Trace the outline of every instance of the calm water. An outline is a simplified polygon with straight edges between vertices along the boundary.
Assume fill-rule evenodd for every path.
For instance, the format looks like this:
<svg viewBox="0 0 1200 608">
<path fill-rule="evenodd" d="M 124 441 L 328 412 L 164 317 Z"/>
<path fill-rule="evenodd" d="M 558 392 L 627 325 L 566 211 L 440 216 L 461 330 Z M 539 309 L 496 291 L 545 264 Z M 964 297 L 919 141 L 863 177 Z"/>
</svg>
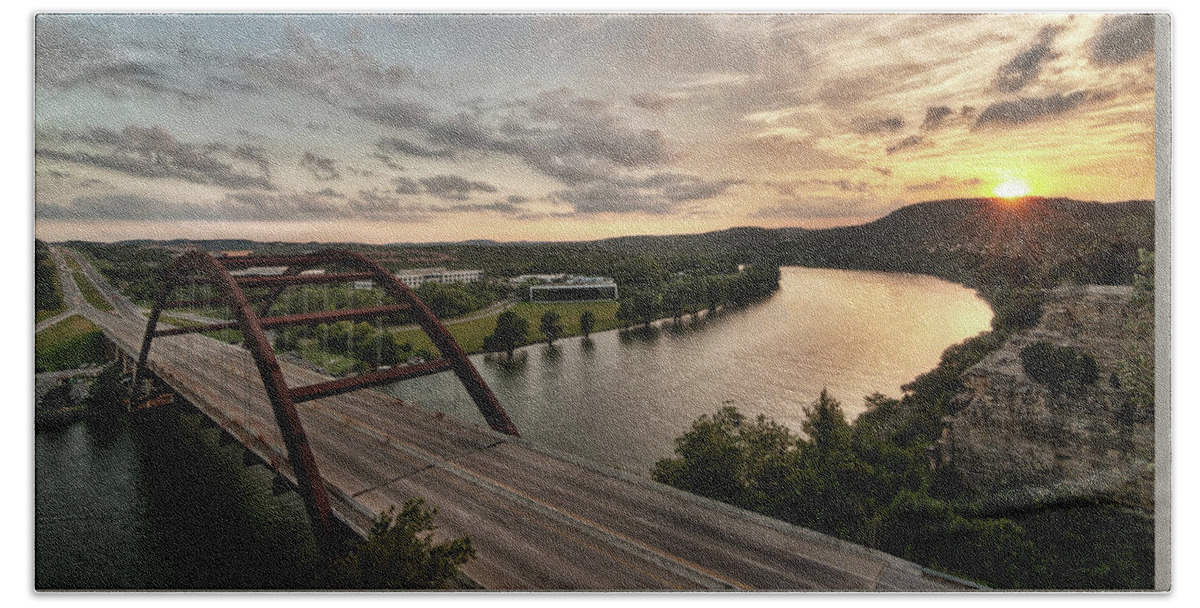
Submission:
<svg viewBox="0 0 1200 608">
<path fill-rule="evenodd" d="M 749 415 L 763 414 L 799 432 L 804 410 L 826 386 L 852 419 L 864 409 L 863 397 L 876 392 L 898 397 L 902 385 L 935 366 L 945 348 L 988 329 L 993 312 L 972 290 L 928 276 L 789 267 L 782 269 L 781 290 L 764 302 L 695 322 L 669 323 L 649 331 L 610 332 L 557 341 L 554 348 L 541 344 L 521 349 L 512 365 L 501 357 L 472 357 L 526 440 L 647 476 L 655 460 L 671 455 L 674 439 L 697 418 L 729 403 Z M 482 419 L 453 374 L 442 374 L 396 385 L 388 390 L 400 398 L 482 424 Z"/>
</svg>

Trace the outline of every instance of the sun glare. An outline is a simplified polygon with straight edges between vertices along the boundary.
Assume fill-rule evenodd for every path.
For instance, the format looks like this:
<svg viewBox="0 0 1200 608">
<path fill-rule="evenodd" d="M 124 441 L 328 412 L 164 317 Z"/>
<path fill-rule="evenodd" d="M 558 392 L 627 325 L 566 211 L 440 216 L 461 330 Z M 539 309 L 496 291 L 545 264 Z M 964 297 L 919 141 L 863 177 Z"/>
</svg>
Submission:
<svg viewBox="0 0 1200 608">
<path fill-rule="evenodd" d="M 1030 191 L 1028 184 L 1020 180 L 1007 180 L 999 184 L 994 188 L 993 193 L 997 196 L 1003 198 L 1016 198 L 1028 195 Z"/>
</svg>

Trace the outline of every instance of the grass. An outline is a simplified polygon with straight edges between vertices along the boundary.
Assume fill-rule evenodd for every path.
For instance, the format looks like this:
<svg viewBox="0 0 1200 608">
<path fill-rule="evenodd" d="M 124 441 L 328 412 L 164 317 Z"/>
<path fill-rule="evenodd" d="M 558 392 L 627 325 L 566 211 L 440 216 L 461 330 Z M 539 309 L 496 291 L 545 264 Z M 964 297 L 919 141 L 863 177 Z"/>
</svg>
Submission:
<svg viewBox="0 0 1200 608">
<path fill-rule="evenodd" d="M 85 299 L 94 307 L 103 311 L 110 311 L 114 310 L 114 306 L 105 298 L 82 271 L 76 271 L 71 274 L 75 282 Z M 72 257 L 67 257 L 68 260 L 73 261 Z"/>
<path fill-rule="evenodd" d="M 62 255 L 63 259 L 65 259 L 68 266 L 73 270 L 71 271 L 82 273 L 83 271 L 81 266 L 71 253 L 67 252 Z"/>
<path fill-rule="evenodd" d="M 80 316 L 73 315 L 36 334 L 35 340 L 35 373 L 78 368 L 89 364 L 106 362 L 109 358 L 107 354 L 107 344 L 102 332 L 98 327 Z"/>
<path fill-rule="evenodd" d="M 331 353 L 321 350 L 316 340 L 303 340 L 297 350 L 302 357 L 314 365 L 322 369 L 329 375 L 338 376 L 345 374 L 353 370 L 358 363 L 357 359 Z"/>
<path fill-rule="evenodd" d="M 586 302 L 520 303 L 509 309 L 529 322 L 529 343 L 543 342 L 545 338 L 538 328 L 541 317 L 546 311 L 555 310 L 560 316 L 564 331 L 562 337 L 581 335 L 579 328 L 579 317 L 586 310 L 591 310 L 596 317 L 593 333 L 622 327 L 615 315 L 619 304 L 614 301 Z M 469 321 L 457 323 L 450 321 L 444 323 L 459 345 L 469 353 L 483 352 L 483 339 L 495 330 L 497 314 Z M 397 344 L 408 342 L 417 350 L 425 349 L 431 352 L 438 352 L 429 339 L 420 329 L 413 329 L 394 333 Z"/>
<path fill-rule="evenodd" d="M 230 344 L 238 344 L 243 341 L 243 337 L 239 330 L 229 329 L 223 329 L 208 332 L 204 332 L 204 335 Z M 159 321 L 163 323 L 167 323 L 181 328 L 194 327 L 198 327 L 207 324 L 189 319 L 160 314 Z"/>
<path fill-rule="evenodd" d="M 61 308 L 54 310 L 37 310 L 35 313 L 35 324 L 41 322 L 46 319 L 53 317 L 63 312 L 65 310 Z"/>
</svg>

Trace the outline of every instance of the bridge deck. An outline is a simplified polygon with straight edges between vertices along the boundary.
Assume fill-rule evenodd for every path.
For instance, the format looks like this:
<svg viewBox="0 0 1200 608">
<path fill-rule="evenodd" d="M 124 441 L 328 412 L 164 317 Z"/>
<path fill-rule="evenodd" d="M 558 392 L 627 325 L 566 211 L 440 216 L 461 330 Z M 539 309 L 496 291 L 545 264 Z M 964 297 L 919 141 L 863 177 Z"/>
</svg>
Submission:
<svg viewBox="0 0 1200 608">
<path fill-rule="evenodd" d="M 339 517 L 362 530 L 373 515 L 415 496 L 438 508 L 439 536 L 471 535 L 478 555 L 463 572 L 488 589 L 746 589 L 953 590 L 965 588 L 898 558 L 760 516 L 567 456 L 542 450 L 526 442 L 416 408 L 376 391 L 365 390 L 297 405 Z M 199 335 L 155 339 L 150 368 L 173 388 L 284 473 L 290 475 L 278 430 L 249 352 Z M 123 316 L 81 307 L 123 351 L 136 355 L 146 323 L 119 304 Z M 329 378 L 281 361 L 289 385 L 296 386 Z"/>
</svg>

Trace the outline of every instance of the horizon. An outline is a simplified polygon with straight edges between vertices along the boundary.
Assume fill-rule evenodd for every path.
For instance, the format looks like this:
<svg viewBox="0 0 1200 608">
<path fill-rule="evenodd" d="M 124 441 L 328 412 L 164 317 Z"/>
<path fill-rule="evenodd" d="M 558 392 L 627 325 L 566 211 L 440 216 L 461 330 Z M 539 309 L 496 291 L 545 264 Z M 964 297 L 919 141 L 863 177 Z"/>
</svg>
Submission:
<svg viewBox="0 0 1200 608">
<path fill-rule="evenodd" d="M 454 241 L 405 241 L 373 242 L 336 240 L 267 240 L 236 236 L 226 236 L 199 238 L 183 236 L 168 238 L 150 238 L 146 237 L 110 240 L 67 239 L 53 241 L 34 237 L 49 244 L 58 244 L 70 242 L 91 242 L 109 244 L 119 244 L 135 242 L 148 242 L 159 243 L 175 241 L 205 242 L 220 241 L 244 241 L 267 244 L 279 244 L 364 245 L 388 247 L 453 246 L 487 243 L 498 245 L 523 245 L 588 243 L 625 238 L 658 238 L 696 236 L 747 229 L 768 231 L 794 229 L 812 231 L 818 231 L 869 225 L 902 209 L 929 204 L 959 202 L 990 202 L 998 204 L 1007 199 L 1000 197 L 976 197 L 929 200 L 915 202 L 893 209 L 883 216 L 854 224 L 847 224 L 822 228 L 807 228 L 795 226 L 785 226 L 774 228 L 752 225 L 739 225 L 701 232 L 628 234 L 589 239 L 559 240 L 536 240 L 532 239 L 502 240 L 487 238 L 477 238 Z M 1026 196 L 1015 199 L 1024 202 L 1040 201 L 1047 202 L 1067 202 L 1102 205 L 1113 205 L 1137 203 L 1155 204 L 1154 199 L 1134 199 L 1119 201 L 1087 201 L 1061 197 Z"/>
<path fill-rule="evenodd" d="M 926 199 L 992 198 L 1003 193 L 1110 203 L 1154 199 L 1154 21 L 1152 16 L 1088 14 L 830 14 L 578 15 L 37 15 L 35 40 L 35 236 L 47 241 L 214 240 L 369 243 L 582 242 L 623 236 L 700 234 L 740 227 L 819 229 L 864 224 Z"/>
</svg>

